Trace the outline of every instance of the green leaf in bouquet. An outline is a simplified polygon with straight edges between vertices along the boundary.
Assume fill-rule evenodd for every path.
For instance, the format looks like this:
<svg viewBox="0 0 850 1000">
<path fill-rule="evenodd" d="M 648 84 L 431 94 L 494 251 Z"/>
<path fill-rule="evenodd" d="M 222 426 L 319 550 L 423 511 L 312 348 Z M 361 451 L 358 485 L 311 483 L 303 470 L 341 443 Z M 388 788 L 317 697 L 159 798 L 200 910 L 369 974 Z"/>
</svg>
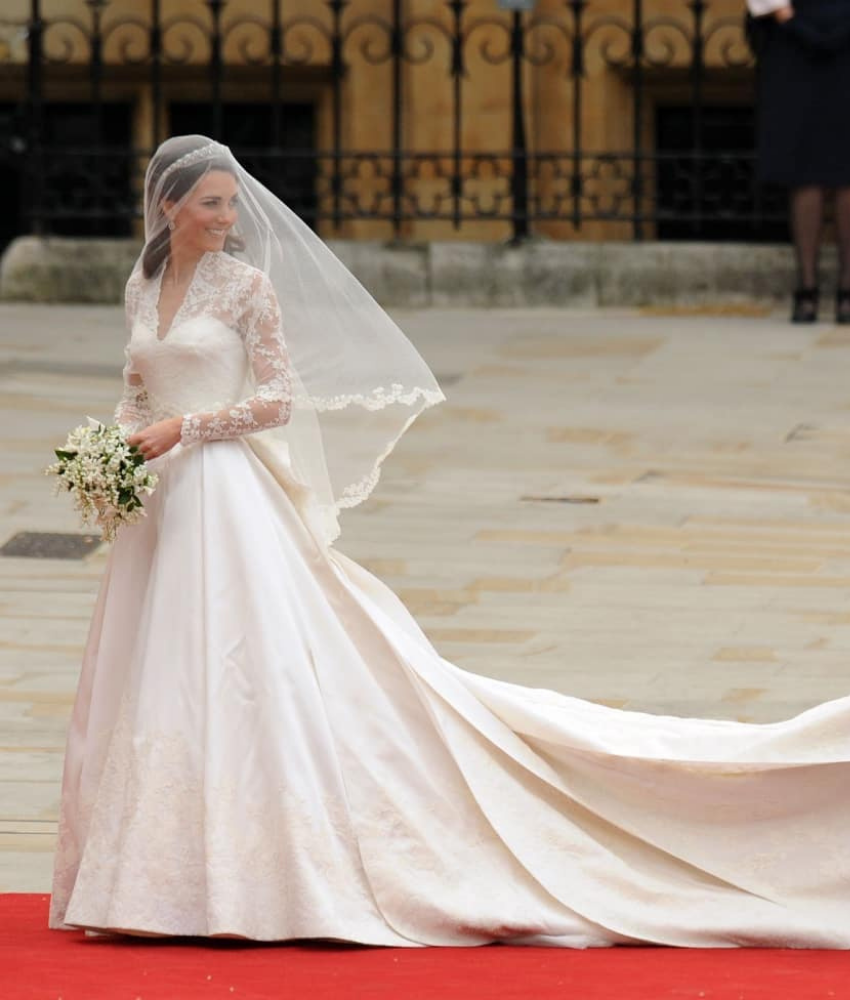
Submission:
<svg viewBox="0 0 850 1000">
<path fill-rule="evenodd" d="M 144 513 L 140 492 L 151 493 L 158 477 L 146 473 L 146 459 L 137 445 L 130 445 L 114 425 L 107 426 L 89 418 L 89 425 L 73 429 L 64 447 L 55 450 L 57 462 L 46 471 L 55 474 L 57 491 L 61 486 L 74 497 L 74 505 L 85 524 L 94 518 L 101 528 L 105 539 L 112 540 L 123 523 L 136 523 Z"/>
</svg>

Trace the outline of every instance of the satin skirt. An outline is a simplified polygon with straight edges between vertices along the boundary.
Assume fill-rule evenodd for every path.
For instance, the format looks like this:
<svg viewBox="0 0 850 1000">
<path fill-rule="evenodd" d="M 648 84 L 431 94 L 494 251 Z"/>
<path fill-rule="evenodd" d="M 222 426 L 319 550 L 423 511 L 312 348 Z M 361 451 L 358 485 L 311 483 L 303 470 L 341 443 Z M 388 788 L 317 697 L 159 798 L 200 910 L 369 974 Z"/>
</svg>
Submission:
<svg viewBox="0 0 850 1000">
<path fill-rule="evenodd" d="M 122 529 L 110 554 L 92 620 L 67 742 L 49 926 L 163 935 L 232 936 L 265 941 L 316 938 L 405 947 L 482 945 L 494 942 L 575 947 L 618 945 L 850 947 L 850 697 L 830 702 L 779 724 L 761 725 L 634 714 L 469 673 L 441 658 L 392 591 L 356 563 L 315 541 L 284 490 L 243 439 L 176 448 L 156 463 L 162 479 L 142 523 Z"/>
</svg>

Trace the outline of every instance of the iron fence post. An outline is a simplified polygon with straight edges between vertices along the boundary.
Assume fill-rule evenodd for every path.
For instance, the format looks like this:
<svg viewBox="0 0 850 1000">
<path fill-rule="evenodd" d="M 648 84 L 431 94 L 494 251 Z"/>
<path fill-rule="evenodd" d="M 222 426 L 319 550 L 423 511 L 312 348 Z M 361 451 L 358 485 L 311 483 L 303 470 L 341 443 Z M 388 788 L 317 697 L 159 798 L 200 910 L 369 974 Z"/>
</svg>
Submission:
<svg viewBox="0 0 850 1000">
<path fill-rule="evenodd" d="M 402 69 L 403 41 L 402 20 L 402 0 L 393 0 L 393 17 L 391 31 L 392 85 L 392 163 L 391 186 L 393 239 L 399 240 L 402 224 L 403 177 L 402 148 L 402 110 L 403 90 Z"/>
<path fill-rule="evenodd" d="M 463 21 L 464 11 L 468 4 L 468 0 L 448 0 L 448 4 L 453 16 L 452 44 L 450 72 L 452 79 L 453 148 L 451 181 L 452 219 L 454 230 L 460 230 L 462 223 L 462 201 L 463 189 L 462 166 L 462 82 L 465 72 L 463 49 Z"/>
<path fill-rule="evenodd" d="M 332 137 L 331 184 L 333 223 L 334 229 L 339 229 L 342 223 L 342 84 L 346 71 L 343 55 L 342 15 L 350 0 L 328 0 L 332 15 L 331 52 L 331 72 L 333 93 L 332 110 Z"/>
<path fill-rule="evenodd" d="M 270 0 L 271 8 L 269 47 L 271 59 L 272 132 L 272 147 L 275 160 L 279 158 L 283 143 L 283 111 L 282 78 L 283 42 L 280 5 L 283 0 Z"/>
<path fill-rule="evenodd" d="M 44 231 L 43 206 L 44 172 L 43 156 L 44 126 L 43 89 L 43 40 L 44 24 L 41 11 L 41 0 L 31 0 L 31 13 L 28 31 L 28 62 L 29 118 L 28 138 L 30 170 L 27 174 L 28 180 L 28 208 L 33 232 L 37 235 L 42 235 Z"/>
<path fill-rule="evenodd" d="M 161 0 L 151 0 L 151 24 L 149 37 L 151 68 L 152 116 L 153 116 L 151 142 L 152 148 L 155 149 L 161 141 L 161 122 L 163 107 L 162 82 L 162 37 L 161 14 Z"/>
<path fill-rule="evenodd" d="M 694 172 L 694 224 L 697 235 L 702 231 L 702 202 L 704 190 L 703 134 L 703 91 L 704 51 L 703 22 L 706 5 L 705 0 L 690 0 L 689 5 L 693 13 L 693 37 L 691 67 L 692 101 L 692 160 Z"/>
<path fill-rule="evenodd" d="M 642 0 L 633 0 L 632 58 L 633 62 L 633 145 L 632 166 L 633 238 L 637 241 L 642 240 L 644 234 L 642 218 L 643 204 L 643 159 L 642 152 L 643 144 L 644 82 L 643 67 L 644 45 L 643 6 Z"/>
<path fill-rule="evenodd" d="M 521 11 L 512 11 L 511 43 L 512 133 L 511 157 L 512 161 L 512 235 L 509 241 L 510 245 L 518 245 L 529 236 L 528 163 L 523 96 L 522 64 L 524 48 L 523 19 Z"/>
<path fill-rule="evenodd" d="M 103 131 L 103 74 L 104 70 L 102 46 L 102 14 L 110 0 L 85 0 L 91 11 L 91 63 L 90 67 L 91 87 L 91 100 L 93 123 L 93 172 L 96 179 L 93 187 L 95 216 L 94 223 L 95 231 L 100 232 L 103 227 L 102 211 L 103 169 L 102 141 Z"/>
<path fill-rule="evenodd" d="M 223 141 L 223 123 L 222 86 L 224 67 L 222 56 L 222 43 L 221 22 L 223 10 L 227 0 L 207 0 L 212 19 L 212 28 L 210 40 L 210 58 L 211 98 L 213 117 L 213 138 L 219 141 Z"/>
<path fill-rule="evenodd" d="M 572 168 L 570 188 L 573 207 L 572 217 L 573 225 L 577 230 L 581 230 L 582 218 L 581 207 L 583 191 L 582 166 L 582 99 L 583 95 L 582 84 L 585 72 L 584 59 L 584 42 L 582 34 L 582 16 L 588 0 L 565 0 L 572 9 L 573 25 L 571 72 L 573 82 L 572 121 Z"/>
</svg>

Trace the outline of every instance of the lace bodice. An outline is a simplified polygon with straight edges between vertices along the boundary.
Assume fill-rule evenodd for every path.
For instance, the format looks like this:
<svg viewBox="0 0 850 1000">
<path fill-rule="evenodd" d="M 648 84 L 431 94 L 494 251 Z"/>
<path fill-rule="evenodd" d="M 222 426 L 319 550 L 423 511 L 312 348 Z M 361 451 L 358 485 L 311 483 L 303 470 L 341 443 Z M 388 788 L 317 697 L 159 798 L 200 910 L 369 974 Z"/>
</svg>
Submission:
<svg viewBox="0 0 850 1000">
<path fill-rule="evenodd" d="M 125 301 L 130 338 L 125 351 L 124 394 L 115 411 L 115 420 L 130 434 L 167 417 L 182 416 L 181 439 L 182 444 L 236 437 L 283 424 L 290 418 L 291 386 L 289 361 L 284 340 L 280 308 L 269 278 L 262 272 L 222 252 L 208 252 L 199 261 L 187 292 L 169 327 L 160 338 L 158 305 L 164 268 L 150 279 L 135 271 L 127 285 Z"/>
</svg>

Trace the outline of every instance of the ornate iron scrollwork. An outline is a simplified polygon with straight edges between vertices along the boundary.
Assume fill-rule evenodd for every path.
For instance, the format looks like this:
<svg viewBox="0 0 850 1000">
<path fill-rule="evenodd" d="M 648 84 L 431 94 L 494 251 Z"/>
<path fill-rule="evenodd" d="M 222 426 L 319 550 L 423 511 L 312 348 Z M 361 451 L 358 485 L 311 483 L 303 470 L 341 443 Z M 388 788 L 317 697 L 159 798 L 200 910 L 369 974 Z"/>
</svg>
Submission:
<svg viewBox="0 0 850 1000">
<path fill-rule="evenodd" d="M 207 87 L 213 132 L 226 141 L 224 111 L 234 77 L 265 87 L 272 114 L 271 136 L 261 162 L 270 181 L 296 175 L 310 179 L 310 219 L 337 228 L 349 220 L 381 220 L 399 237 L 410 222 L 444 220 L 460 230 L 467 221 L 507 222 L 518 239 L 535 223 L 561 222 L 578 229 L 589 223 L 629 223 L 636 238 L 681 206 L 681 188 L 690 192 L 687 210 L 702 215 L 753 221 L 755 193 L 750 152 L 739 150 L 706 150 L 700 129 L 707 85 L 733 73 L 745 80 L 753 62 L 739 19 L 715 15 L 711 0 L 676 0 L 657 13 L 653 0 L 627 0 L 616 14 L 590 0 L 564 0 L 559 7 L 528 13 L 472 10 L 469 0 L 449 0 L 420 14 L 414 1 L 387 0 L 381 13 L 354 0 L 316 0 L 309 13 L 291 13 L 283 0 L 258 0 L 248 12 L 222 0 L 140 0 L 130 14 L 108 0 L 78 0 L 78 11 L 46 17 L 40 0 L 30 0 L 30 17 L 11 28 L 25 34 L 26 84 L 19 103 L 26 110 L 27 206 L 35 230 L 50 230 L 69 204 L 56 170 L 65 172 L 93 178 L 90 192 L 81 184 L 73 210 L 79 214 L 138 213 L 139 177 L 145 158 L 167 130 L 168 106 L 178 80 Z M 382 91 L 388 132 L 367 149 L 348 139 L 343 101 L 351 73 L 387 67 L 387 85 Z M 329 93 L 329 145 L 310 149 L 286 144 L 285 127 L 290 82 L 306 71 Z M 149 135 L 119 148 L 104 130 L 103 108 L 114 99 L 112 83 L 117 77 L 150 87 L 153 105 Z M 63 147 L 50 131 L 47 110 L 58 81 L 68 77 L 79 87 L 81 73 L 88 86 L 92 122 L 86 150 Z M 654 117 L 659 91 L 668 77 L 686 97 L 696 123 L 692 148 L 669 153 L 653 142 Z M 444 68 L 438 141 L 428 148 L 407 139 L 418 96 L 415 73 L 433 65 Z M 628 121 L 623 135 L 605 148 L 589 148 L 588 115 L 605 113 L 592 89 L 607 74 L 616 74 L 627 96 L 619 105 Z M 550 136 L 526 137 L 537 110 L 524 89 L 535 73 L 557 83 L 561 103 L 546 121 L 561 120 Z M 506 115 L 486 148 L 470 123 L 470 101 L 495 87 L 503 90 Z M 9 22 L 0 22 L 0 74 L 22 58 L 7 40 Z M 673 186 L 668 202 L 658 193 L 665 183 Z M 441 86 L 431 71 L 427 87 Z"/>
</svg>

